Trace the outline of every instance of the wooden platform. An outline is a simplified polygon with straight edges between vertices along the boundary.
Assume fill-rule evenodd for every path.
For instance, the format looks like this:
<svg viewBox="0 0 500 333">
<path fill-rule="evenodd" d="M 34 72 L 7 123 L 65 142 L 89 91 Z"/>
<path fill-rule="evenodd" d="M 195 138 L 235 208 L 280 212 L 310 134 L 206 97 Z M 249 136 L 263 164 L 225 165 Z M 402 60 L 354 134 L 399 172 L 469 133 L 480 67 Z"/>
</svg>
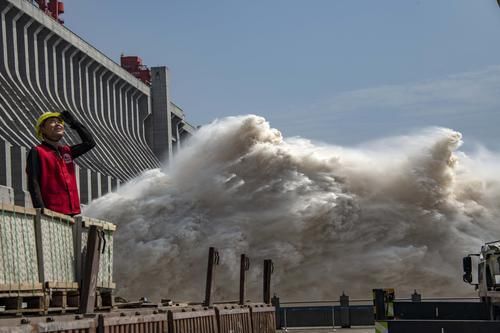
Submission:
<svg viewBox="0 0 500 333">
<path fill-rule="evenodd" d="M 19 315 L 27 313 L 36 313 L 43 314 L 47 307 L 45 293 L 42 291 L 21 291 L 14 293 L 0 293 L 0 315 Z"/>
</svg>

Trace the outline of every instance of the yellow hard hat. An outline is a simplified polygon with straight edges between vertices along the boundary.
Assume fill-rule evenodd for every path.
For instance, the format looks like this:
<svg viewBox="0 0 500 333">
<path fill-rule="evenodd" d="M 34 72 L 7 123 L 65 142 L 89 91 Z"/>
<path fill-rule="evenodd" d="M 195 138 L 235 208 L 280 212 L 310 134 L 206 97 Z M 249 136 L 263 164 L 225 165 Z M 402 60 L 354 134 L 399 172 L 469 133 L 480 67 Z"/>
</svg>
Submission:
<svg viewBox="0 0 500 333">
<path fill-rule="evenodd" d="M 57 112 L 45 112 L 39 117 L 35 126 L 35 132 L 38 139 L 43 140 L 43 136 L 40 128 L 44 121 L 50 118 L 60 118 L 63 125 L 64 123 L 64 122 L 61 117 L 61 113 Z"/>
</svg>

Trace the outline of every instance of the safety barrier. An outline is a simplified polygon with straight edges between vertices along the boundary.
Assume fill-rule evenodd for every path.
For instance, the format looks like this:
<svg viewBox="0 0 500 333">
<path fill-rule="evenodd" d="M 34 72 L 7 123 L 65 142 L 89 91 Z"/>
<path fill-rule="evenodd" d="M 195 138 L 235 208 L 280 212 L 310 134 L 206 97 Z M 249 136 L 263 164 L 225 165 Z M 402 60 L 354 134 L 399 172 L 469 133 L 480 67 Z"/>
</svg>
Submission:
<svg viewBox="0 0 500 333">
<path fill-rule="evenodd" d="M 17 318 L 5 319 L 0 319 L 0 333 L 7 332 L 28 332 L 32 333 L 43 332 L 74 333 L 118 333 L 125 332 L 148 333 L 168 333 L 167 314 L 161 311 L 147 311 L 139 309 L 131 311 L 115 311 L 92 316 L 72 315 L 67 315 Z"/>
<path fill-rule="evenodd" d="M 168 333 L 274 333 L 276 325 L 275 308 L 266 302 L 244 304 L 244 302 L 225 304 L 211 305 L 212 278 L 218 256 L 217 252 L 214 248 L 210 248 L 207 275 L 206 299 L 201 305 L 179 304 L 167 306 L 145 302 L 137 302 L 114 304 L 109 288 L 96 290 L 97 283 L 110 287 L 113 272 L 104 270 L 112 264 L 112 251 L 101 257 L 101 251 L 107 247 L 112 240 L 108 238 L 115 229 L 114 225 L 102 221 L 67 217 L 56 213 L 37 210 L 34 215 L 34 224 L 33 231 L 38 254 L 36 263 L 39 279 L 44 282 L 41 294 L 30 293 L 10 295 L 4 299 L 0 298 L 0 315 L 22 315 L 28 312 L 46 315 L 51 310 L 50 306 L 57 306 L 57 310 L 62 313 L 71 308 L 87 315 L 74 317 L 62 316 L 25 318 L 19 322 L 0 318 L 0 331 L 17 332 L 87 332 L 112 333 L 117 332 Z M 272 260 L 264 260 L 269 274 L 264 274 L 265 299 L 269 298 Z M 75 283 L 64 281 L 73 279 L 83 282 L 74 295 L 66 288 Z M 244 300 L 244 274 L 240 280 L 240 300 Z M 12 228 L 10 220 L 2 220 L 2 229 Z M 242 255 L 242 268 L 248 267 L 248 260 Z M 132 310 L 116 310 L 116 307 L 136 307 Z M 73 247 L 73 255 L 61 255 L 61 251 L 71 252 Z M 86 263 L 82 263 L 84 251 Z M 87 325 L 81 319 L 89 319 Z M 74 258 L 77 263 L 69 265 Z M 45 281 L 48 275 L 51 281 Z M 104 298 L 103 292 L 108 293 Z"/>
<path fill-rule="evenodd" d="M 99 320 L 98 333 L 118 333 L 125 332 L 148 333 L 168 333 L 168 329 L 167 314 L 161 310 L 131 310 L 127 311 L 113 312 L 99 315 Z"/>
<path fill-rule="evenodd" d="M 82 263 L 81 258 L 86 248 L 87 232 L 89 226 L 96 225 L 101 229 L 105 245 L 104 252 L 101 257 L 98 281 L 98 287 L 113 289 L 115 285 L 113 281 L 113 236 L 116 226 L 108 222 L 82 217 L 73 218 L 47 210 L 42 211 L 13 205 L 1 204 L 0 209 L 0 291 L 4 290 L 15 291 L 40 289 L 42 282 L 54 288 L 77 288 L 77 284 L 80 280 L 81 267 Z"/>
<path fill-rule="evenodd" d="M 274 333 L 276 330 L 275 311 L 275 307 L 265 304 L 250 304 L 253 333 Z"/>
<path fill-rule="evenodd" d="M 218 328 L 216 314 L 214 308 L 200 307 L 185 307 L 181 308 L 170 309 L 168 312 L 169 329 L 169 333 L 190 333 L 194 332 L 199 333 L 218 333 Z"/>
<path fill-rule="evenodd" d="M 95 317 L 89 318 L 77 315 L 78 316 L 33 317 L 10 319 L 0 319 L 0 333 L 22 332 L 39 333 L 45 332 L 50 333 L 97 333 L 97 320 Z"/>
<path fill-rule="evenodd" d="M 83 279 L 82 274 L 89 226 L 95 226 L 99 229 L 105 251 L 100 257 L 97 283 L 98 293 L 97 300 L 108 300 L 115 285 L 113 281 L 113 236 L 116 226 L 108 222 L 82 217 L 74 218 L 45 209 L 44 210 L 21 207 L 2 203 L 0 207 L 0 314 L 6 314 L 64 312 L 77 309 L 79 305 L 79 292 L 80 283 Z"/>
<path fill-rule="evenodd" d="M 375 322 L 375 333 L 419 333 L 423 332 L 428 333 L 475 333 L 496 332 L 500 332 L 500 321 L 487 321 L 473 320 L 469 321 L 463 320 L 453 320 L 449 321 L 443 320 L 390 320 L 386 321 Z"/>
<path fill-rule="evenodd" d="M 337 305 L 331 305 L 329 306 L 292 306 L 282 307 L 276 310 L 279 319 L 278 328 L 303 327 L 330 327 L 369 326 L 374 324 L 373 305 L 351 305 L 344 307 Z M 343 312 L 348 312 L 346 317 Z"/>
<path fill-rule="evenodd" d="M 0 292 L 9 292 L 27 290 L 38 290 L 42 288 L 39 278 L 36 243 L 35 218 L 37 214 L 36 210 L 12 205 L 2 204 L 0 208 Z"/>
<path fill-rule="evenodd" d="M 484 302 L 446 302 L 395 302 L 394 307 L 394 314 L 396 319 L 405 319 L 410 320 L 414 319 L 425 320 L 488 320 L 490 315 L 489 311 L 488 304 Z"/>
<path fill-rule="evenodd" d="M 215 305 L 215 309 L 217 316 L 217 318 L 219 333 L 252 333 L 252 324 L 250 310 L 249 306 L 230 304 L 219 304 Z"/>
<path fill-rule="evenodd" d="M 79 315 L 66 315 L 0 319 L 0 333 L 7 332 L 26 332 L 95 333 L 118 333 L 125 332 L 148 333 L 227 333 L 231 332 L 238 333 L 274 333 L 274 315 L 273 308 L 268 306 L 253 304 L 253 317 L 248 306 L 217 306 L 213 308 L 197 306 L 163 307 L 128 309 L 121 309 L 87 316 Z"/>
<path fill-rule="evenodd" d="M 50 211 L 46 209 L 42 212 L 38 209 L 35 218 L 36 244 L 37 248 L 37 257 L 40 273 L 39 277 L 41 281 L 53 286 L 63 286 L 77 288 L 75 277 L 75 269 L 74 265 L 75 259 L 73 233 L 73 228 L 76 221 L 69 216 Z"/>
<path fill-rule="evenodd" d="M 115 288 L 115 284 L 113 280 L 113 234 L 117 226 L 109 222 L 87 217 L 81 217 L 82 221 L 81 244 L 81 252 L 83 258 L 85 253 L 84 250 L 86 247 L 88 235 L 88 230 L 90 226 L 97 226 L 101 231 L 101 236 L 103 240 L 104 250 L 100 257 L 99 270 L 97 281 L 97 287 L 102 288 L 113 289 Z"/>
</svg>

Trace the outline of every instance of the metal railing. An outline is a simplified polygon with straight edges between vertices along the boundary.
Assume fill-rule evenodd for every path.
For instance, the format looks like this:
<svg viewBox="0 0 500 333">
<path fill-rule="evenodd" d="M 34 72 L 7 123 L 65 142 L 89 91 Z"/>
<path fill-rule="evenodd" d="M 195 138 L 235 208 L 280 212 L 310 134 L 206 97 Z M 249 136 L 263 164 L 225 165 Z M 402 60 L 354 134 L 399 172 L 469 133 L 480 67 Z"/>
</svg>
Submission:
<svg viewBox="0 0 500 333">
<path fill-rule="evenodd" d="M 279 328 L 286 329 L 293 327 L 345 327 L 374 325 L 374 320 L 373 309 L 374 303 L 373 299 L 365 298 L 361 298 L 349 299 L 347 295 L 342 295 L 338 300 L 289 300 L 281 302 L 276 296 L 273 300 L 273 305 L 276 306 L 277 322 Z M 426 308 L 436 302 L 443 302 L 443 305 L 464 302 L 469 303 L 478 303 L 481 301 L 476 297 L 431 297 L 423 298 L 416 293 L 410 297 L 395 298 L 395 303 L 414 305 L 418 308 Z"/>
</svg>

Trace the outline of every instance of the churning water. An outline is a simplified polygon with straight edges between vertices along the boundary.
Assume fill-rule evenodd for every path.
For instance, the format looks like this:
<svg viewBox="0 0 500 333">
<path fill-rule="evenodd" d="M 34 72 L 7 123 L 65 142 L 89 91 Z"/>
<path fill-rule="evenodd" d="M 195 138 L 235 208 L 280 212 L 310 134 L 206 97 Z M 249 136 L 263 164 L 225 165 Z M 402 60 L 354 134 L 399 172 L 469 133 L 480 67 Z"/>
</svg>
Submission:
<svg viewBox="0 0 500 333">
<path fill-rule="evenodd" d="M 221 265 L 217 268 L 215 300 L 238 299 L 239 254 L 246 253 L 252 259 L 248 287 L 249 298 L 261 300 L 262 260 L 272 258 L 275 264 L 273 279 L 274 291 L 284 299 L 337 299 L 342 290 L 354 297 L 369 297 L 372 288 L 395 287 L 398 296 L 408 296 L 415 288 L 427 296 L 450 295 L 474 295 L 473 288 L 462 282 L 461 259 L 466 254 L 479 251 L 481 243 L 500 238 L 500 157 L 485 150 L 468 155 L 460 151 L 461 135 L 453 130 L 442 128 L 426 129 L 408 136 L 389 138 L 354 148 L 314 144 L 304 138 L 285 139 L 261 117 L 251 115 L 223 119 L 201 128 L 178 155 L 168 169 L 148 171 L 119 190 L 95 201 L 87 209 L 86 214 L 110 220 L 118 224 L 115 248 L 115 277 L 120 294 L 133 298 L 143 296 L 172 298 L 178 300 L 202 300 L 208 247 L 215 246 L 221 251 Z"/>
</svg>

